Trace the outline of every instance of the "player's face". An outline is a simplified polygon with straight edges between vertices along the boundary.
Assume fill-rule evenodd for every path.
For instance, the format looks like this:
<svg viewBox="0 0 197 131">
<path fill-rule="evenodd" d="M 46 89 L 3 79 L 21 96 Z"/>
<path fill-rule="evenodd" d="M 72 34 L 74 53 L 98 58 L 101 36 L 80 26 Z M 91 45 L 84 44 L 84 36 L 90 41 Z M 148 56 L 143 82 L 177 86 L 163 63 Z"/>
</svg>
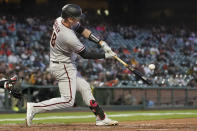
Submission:
<svg viewBox="0 0 197 131">
<path fill-rule="evenodd" d="M 70 17 L 72 18 L 69 18 L 69 23 L 70 21 L 71 26 L 76 24 L 76 23 L 80 21 L 79 19 L 74 18 Z"/>
</svg>

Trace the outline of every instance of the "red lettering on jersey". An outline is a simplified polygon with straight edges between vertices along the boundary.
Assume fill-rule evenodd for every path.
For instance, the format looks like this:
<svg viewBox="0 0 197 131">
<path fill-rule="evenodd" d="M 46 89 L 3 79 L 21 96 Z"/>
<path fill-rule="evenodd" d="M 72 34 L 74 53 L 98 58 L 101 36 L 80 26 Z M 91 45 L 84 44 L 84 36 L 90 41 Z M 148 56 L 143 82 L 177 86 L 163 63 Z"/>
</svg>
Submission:
<svg viewBox="0 0 197 131">
<path fill-rule="evenodd" d="M 56 33 L 53 31 L 51 38 L 50 44 L 54 47 L 55 45 L 55 41 L 57 37 Z"/>
<path fill-rule="evenodd" d="M 57 33 L 60 31 L 60 28 L 59 28 L 57 20 L 54 22 L 54 27 Z"/>
</svg>

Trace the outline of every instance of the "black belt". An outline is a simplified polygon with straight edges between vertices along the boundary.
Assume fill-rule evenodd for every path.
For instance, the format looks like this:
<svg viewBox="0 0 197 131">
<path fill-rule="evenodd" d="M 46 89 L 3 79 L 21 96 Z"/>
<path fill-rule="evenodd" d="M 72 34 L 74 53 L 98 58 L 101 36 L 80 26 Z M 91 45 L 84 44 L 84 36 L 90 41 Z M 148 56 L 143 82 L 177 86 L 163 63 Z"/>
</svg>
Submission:
<svg viewBox="0 0 197 131">
<path fill-rule="evenodd" d="M 60 61 L 50 61 L 57 64 L 64 63 L 68 63 L 70 62 Z"/>
</svg>

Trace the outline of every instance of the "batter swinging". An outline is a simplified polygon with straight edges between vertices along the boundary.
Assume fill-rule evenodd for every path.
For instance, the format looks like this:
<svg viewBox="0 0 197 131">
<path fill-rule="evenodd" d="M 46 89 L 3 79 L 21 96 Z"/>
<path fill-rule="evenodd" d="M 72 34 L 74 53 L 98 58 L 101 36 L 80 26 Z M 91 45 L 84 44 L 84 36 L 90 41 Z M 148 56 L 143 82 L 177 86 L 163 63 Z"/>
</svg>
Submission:
<svg viewBox="0 0 197 131">
<path fill-rule="evenodd" d="M 27 103 L 27 113 L 26 120 L 27 126 L 31 126 L 33 118 L 35 114 L 47 111 L 58 109 L 64 109 L 73 106 L 75 99 L 76 90 L 80 91 L 82 95 L 84 101 L 90 108 L 96 117 L 96 125 L 100 126 L 101 125 L 117 125 L 119 121 L 115 121 L 108 118 L 101 107 L 100 108 L 98 104 L 92 94 L 90 86 L 88 82 L 82 78 L 77 75 L 77 70 L 72 56 L 75 52 L 85 59 L 93 59 L 112 58 L 116 55 L 107 44 L 107 43 L 99 39 L 91 33 L 91 31 L 81 26 L 79 22 L 82 16 L 83 16 L 81 8 L 77 5 L 73 4 L 67 4 L 62 8 L 62 12 L 61 17 L 57 18 L 54 23 L 52 36 L 50 42 L 50 69 L 51 73 L 55 76 L 58 81 L 59 90 L 60 90 L 61 97 L 48 100 L 37 103 Z M 99 53 L 91 52 L 87 51 L 85 47 L 79 40 L 76 35 L 76 32 L 80 34 L 92 41 L 96 43 L 100 43 L 105 53 Z"/>
</svg>

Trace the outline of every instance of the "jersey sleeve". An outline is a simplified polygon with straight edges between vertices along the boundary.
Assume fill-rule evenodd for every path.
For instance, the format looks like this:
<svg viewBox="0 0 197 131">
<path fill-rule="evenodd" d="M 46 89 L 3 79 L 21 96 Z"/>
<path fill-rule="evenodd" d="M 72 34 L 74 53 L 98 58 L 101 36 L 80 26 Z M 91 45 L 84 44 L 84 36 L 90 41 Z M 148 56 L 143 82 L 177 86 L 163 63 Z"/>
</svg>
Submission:
<svg viewBox="0 0 197 131">
<path fill-rule="evenodd" d="M 78 28 L 79 28 L 81 24 L 78 22 L 76 24 L 72 26 L 72 30 L 74 30 L 76 32 Z"/>
<path fill-rule="evenodd" d="M 69 48 L 72 52 L 79 53 L 85 49 L 85 47 L 80 41 L 76 35 L 72 30 L 70 33 L 66 35 L 62 33 L 61 36 L 62 34 L 63 42 L 63 46 L 67 46 L 67 48 Z"/>
</svg>

